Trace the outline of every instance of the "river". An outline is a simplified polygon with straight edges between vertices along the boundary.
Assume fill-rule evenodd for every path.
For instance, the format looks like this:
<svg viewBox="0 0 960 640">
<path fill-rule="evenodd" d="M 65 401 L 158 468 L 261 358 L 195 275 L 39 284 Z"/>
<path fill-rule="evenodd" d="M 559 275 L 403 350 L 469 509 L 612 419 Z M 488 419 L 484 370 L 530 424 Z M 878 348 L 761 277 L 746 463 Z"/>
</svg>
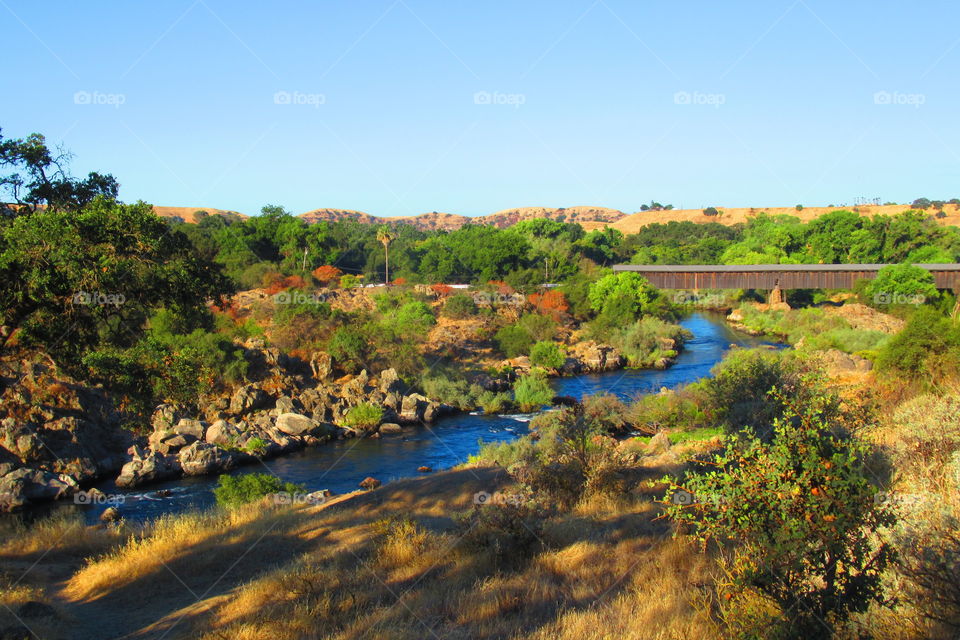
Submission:
<svg viewBox="0 0 960 640">
<path fill-rule="evenodd" d="M 234 475 L 269 471 L 284 480 L 304 485 L 309 491 L 328 489 L 337 494 L 355 490 L 365 477 L 372 476 L 383 482 L 418 475 L 417 468 L 424 465 L 436 470 L 457 466 L 479 450 L 479 442 L 511 440 L 527 433 L 530 415 L 507 415 L 491 416 L 460 414 L 441 419 L 431 426 L 406 428 L 403 433 L 379 438 L 342 440 L 236 469 Z M 732 331 L 718 314 L 694 313 L 679 323 L 693 334 L 674 364 L 666 370 L 632 370 L 554 379 L 552 384 L 557 394 L 578 397 L 609 391 L 626 400 L 657 391 L 663 387 L 672 388 L 706 377 L 732 344 L 745 347 L 771 343 Z M 106 493 L 127 520 L 142 521 L 160 516 L 209 506 L 214 503 L 212 489 L 217 483 L 216 476 L 180 479 L 131 490 L 120 490 L 109 480 L 96 486 Z M 92 524 L 109 504 L 80 505 L 66 504 L 55 508 L 81 509 Z"/>
</svg>

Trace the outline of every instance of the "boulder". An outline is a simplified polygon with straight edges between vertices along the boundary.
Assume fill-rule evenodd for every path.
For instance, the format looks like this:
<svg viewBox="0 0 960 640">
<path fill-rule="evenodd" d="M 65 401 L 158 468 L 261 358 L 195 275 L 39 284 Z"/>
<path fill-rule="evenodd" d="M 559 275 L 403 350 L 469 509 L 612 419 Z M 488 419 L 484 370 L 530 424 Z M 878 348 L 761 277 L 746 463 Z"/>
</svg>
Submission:
<svg viewBox="0 0 960 640">
<path fill-rule="evenodd" d="M 198 440 L 203 440 L 205 435 L 206 425 L 204 422 L 198 420 L 182 419 L 172 428 L 173 433 L 192 436 Z"/>
<path fill-rule="evenodd" d="M 294 436 L 300 436 L 316 429 L 318 425 L 317 421 L 300 414 L 291 412 L 280 414 L 277 418 L 275 423 L 276 429 L 286 434 Z"/>
<path fill-rule="evenodd" d="M 179 452 L 178 460 L 185 476 L 196 476 L 205 475 L 215 472 L 227 471 L 235 466 L 237 461 L 234 454 L 209 443 L 197 441 Z"/>
<path fill-rule="evenodd" d="M 149 441 L 150 447 L 154 450 L 164 455 L 178 452 L 181 449 L 197 441 L 195 436 L 188 434 L 181 434 L 167 431 L 151 434 Z"/>
<path fill-rule="evenodd" d="M 20 468 L 5 474 L 0 480 L 0 511 L 10 511 L 34 502 L 57 499 L 71 495 L 79 490 L 79 486 L 76 480 L 69 476 L 44 470 L 28 468 Z"/>
<path fill-rule="evenodd" d="M 177 477 L 181 474 L 181 469 L 176 459 L 167 457 L 155 451 L 151 451 L 143 453 L 137 447 L 135 457 L 123 466 L 115 483 L 119 487 L 132 487 L 151 482 Z"/>
<path fill-rule="evenodd" d="M 303 413 L 303 408 L 301 404 L 297 399 L 285 395 L 278 398 L 275 405 L 278 415 L 286 413 Z"/>
<path fill-rule="evenodd" d="M 241 415 L 266 407 L 270 401 L 270 396 L 261 389 L 251 384 L 240 387 L 231 398 L 229 409 L 232 414 Z"/>
<path fill-rule="evenodd" d="M 181 406 L 170 404 L 161 404 L 155 410 L 151 419 L 151 425 L 154 431 L 162 431 L 171 428 L 187 415 L 185 410 Z"/>
<path fill-rule="evenodd" d="M 242 432 L 240 428 L 223 420 L 217 420 L 206 430 L 205 441 L 210 444 L 218 445 L 222 447 L 228 447 L 233 446 Z"/>
<path fill-rule="evenodd" d="M 379 388 L 384 394 L 399 393 L 402 386 L 399 376 L 396 370 L 391 367 L 381 372 L 380 377 L 380 383 Z"/>
<path fill-rule="evenodd" d="M 653 436 L 647 445 L 647 449 L 648 453 L 656 455 L 666 452 L 670 448 L 671 443 L 666 432 L 660 431 Z"/>
<path fill-rule="evenodd" d="M 309 363 L 314 378 L 319 381 L 326 380 L 330 375 L 332 371 L 332 360 L 329 354 L 322 352 L 315 352 L 312 356 Z"/>
<path fill-rule="evenodd" d="M 115 522 L 121 519 L 120 511 L 114 506 L 110 506 L 100 515 L 99 520 L 105 523 L 111 522 Z"/>
<path fill-rule="evenodd" d="M 400 422 L 417 422 L 423 419 L 424 412 L 429 402 L 428 398 L 419 394 L 411 394 L 402 398 L 399 416 Z"/>
<path fill-rule="evenodd" d="M 382 423 L 379 428 L 379 432 L 383 434 L 395 434 L 402 433 L 403 429 L 402 426 L 396 423 Z"/>
</svg>

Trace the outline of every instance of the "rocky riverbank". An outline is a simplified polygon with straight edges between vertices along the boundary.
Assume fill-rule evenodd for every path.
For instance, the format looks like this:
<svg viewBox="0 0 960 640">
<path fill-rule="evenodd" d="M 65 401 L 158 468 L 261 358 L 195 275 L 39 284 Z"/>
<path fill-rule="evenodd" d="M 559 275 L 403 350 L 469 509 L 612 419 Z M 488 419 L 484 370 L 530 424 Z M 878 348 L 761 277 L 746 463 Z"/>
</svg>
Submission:
<svg viewBox="0 0 960 640">
<path fill-rule="evenodd" d="M 132 431 L 114 401 L 103 389 L 82 385 L 57 373 L 51 365 L 25 362 L 5 367 L 0 422 L 0 511 L 11 511 L 39 502 L 67 498 L 84 492 L 83 486 L 111 476 L 124 489 L 186 476 L 218 474 L 245 464 L 340 439 L 399 432 L 403 425 L 428 424 L 458 409 L 426 396 L 402 381 L 394 369 L 337 377 L 329 354 L 317 352 L 304 362 L 254 340 L 243 345 L 252 383 L 209 395 L 201 409 L 165 404 L 156 408 L 148 424 Z M 571 345 L 565 364 L 551 375 L 565 375 L 610 371 L 624 367 L 627 360 L 615 348 L 590 341 Z M 495 375 L 477 372 L 470 380 L 493 392 L 509 389 L 511 380 L 531 369 L 527 357 L 502 362 Z M 364 427 L 348 425 L 347 412 L 361 404 L 380 406 L 383 415 L 377 424 Z M 670 366 L 668 358 L 656 366 Z"/>
</svg>

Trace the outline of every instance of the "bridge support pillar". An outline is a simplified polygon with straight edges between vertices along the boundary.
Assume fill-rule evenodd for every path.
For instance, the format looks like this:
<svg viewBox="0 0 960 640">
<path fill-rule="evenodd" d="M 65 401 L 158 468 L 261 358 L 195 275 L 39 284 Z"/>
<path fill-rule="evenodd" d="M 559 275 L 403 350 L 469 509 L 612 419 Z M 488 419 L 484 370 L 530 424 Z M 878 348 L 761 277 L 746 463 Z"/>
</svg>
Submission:
<svg viewBox="0 0 960 640">
<path fill-rule="evenodd" d="M 775 304 L 781 304 L 786 301 L 784 299 L 783 293 L 778 284 L 771 291 L 768 299 L 768 303 L 772 305 Z"/>
</svg>

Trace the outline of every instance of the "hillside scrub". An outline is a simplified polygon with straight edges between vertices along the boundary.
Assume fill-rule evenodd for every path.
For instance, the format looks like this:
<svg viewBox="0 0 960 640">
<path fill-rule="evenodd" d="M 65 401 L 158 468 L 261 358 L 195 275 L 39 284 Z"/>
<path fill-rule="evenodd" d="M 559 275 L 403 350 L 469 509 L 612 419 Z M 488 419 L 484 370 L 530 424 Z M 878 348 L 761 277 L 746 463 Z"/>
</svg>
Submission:
<svg viewBox="0 0 960 640">
<path fill-rule="evenodd" d="M 819 308 L 783 309 L 769 309 L 761 310 L 751 303 L 739 306 L 739 314 L 741 318 L 738 323 L 751 332 L 756 334 L 772 336 L 784 340 L 792 345 L 802 345 L 804 349 L 819 350 L 837 349 L 846 353 L 872 355 L 888 341 L 889 335 L 883 332 L 852 328 L 846 320 L 835 315 L 828 314 Z"/>
</svg>

